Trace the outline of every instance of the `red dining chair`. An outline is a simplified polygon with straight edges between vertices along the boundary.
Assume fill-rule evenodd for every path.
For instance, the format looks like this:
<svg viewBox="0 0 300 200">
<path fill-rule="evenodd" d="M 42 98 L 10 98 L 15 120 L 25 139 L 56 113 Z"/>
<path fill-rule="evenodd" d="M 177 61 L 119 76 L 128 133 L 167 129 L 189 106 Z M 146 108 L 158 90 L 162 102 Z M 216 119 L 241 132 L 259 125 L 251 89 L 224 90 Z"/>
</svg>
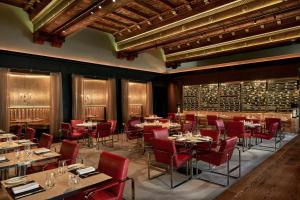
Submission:
<svg viewBox="0 0 300 200">
<path fill-rule="evenodd" d="M 280 140 L 284 139 L 283 138 L 281 128 L 282 128 L 281 119 L 279 118 L 265 118 L 265 132 L 271 132 L 271 130 L 272 124 L 277 122 L 278 124 L 278 126 L 277 135 L 275 136 L 279 137 Z"/>
<path fill-rule="evenodd" d="M 22 139 L 27 139 L 33 142 L 35 142 L 33 141 L 37 139 L 35 137 L 36 131 L 36 130 L 32 128 L 28 127 L 27 127 L 25 131 L 24 138 Z"/>
<path fill-rule="evenodd" d="M 117 120 L 107 120 L 107 122 L 111 123 L 111 133 L 113 136 L 116 132 Z"/>
<path fill-rule="evenodd" d="M 234 116 L 233 119 L 233 121 L 245 121 L 248 119 L 246 117 L 242 116 Z"/>
<path fill-rule="evenodd" d="M 156 139 L 168 139 L 169 133 L 168 128 L 156 128 L 158 129 L 153 129 L 153 138 Z"/>
<path fill-rule="evenodd" d="M 242 140 L 242 148 L 244 152 L 244 147 L 250 147 L 251 145 L 251 134 L 250 132 L 246 132 L 245 127 L 243 122 L 239 121 L 232 121 L 227 123 L 226 132 L 227 136 L 230 137 L 235 137 L 235 136 Z M 247 144 L 247 139 L 249 139 L 249 141 Z"/>
<path fill-rule="evenodd" d="M 135 197 L 135 193 L 134 180 L 127 177 L 129 164 L 129 159 L 109 152 L 104 151 L 100 153 L 100 159 L 98 165 L 98 171 L 113 178 L 103 183 L 100 183 L 92 188 L 88 189 L 81 193 L 64 199 L 69 200 L 80 200 L 84 199 L 91 200 L 123 200 L 123 194 L 125 186 L 125 182 L 128 180 L 131 180 L 132 192 L 132 199 L 136 198 Z"/>
<path fill-rule="evenodd" d="M 143 144 L 143 140 L 142 142 L 143 136 L 143 131 L 140 131 L 144 129 L 130 129 L 128 125 L 129 124 L 123 123 L 123 130 L 124 134 L 126 134 L 127 141 L 131 141 L 136 140 L 136 146 L 133 148 L 130 149 L 134 149 L 143 150 L 144 152 L 144 148 L 142 148 Z M 136 147 L 137 145 L 138 147 L 138 148 Z"/>
<path fill-rule="evenodd" d="M 146 148 L 152 147 L 152 141 L 154 137 L 153 134 L 153 130 L 156 129 L 163 127 L 160 125 L 145 125 L 143 131 L 144 129 L 143 133 L 144 137 L 144 153 L 146 150 Z"/>
<path fill-rule="evenodd" d="M 227 165 L 226 174 L 222 173 L 211 170 L 207 171 L 208 172 L 217 174 L 222 175 L 227 177 L 227 181 L 226 184 L 222 184 L 205 179 L 201 178 L 199 179 L 206 181 L 214 183 L 220 185 L 225 186 L 229 185 L 229 179 L 232 178 L 239 178 L 241 175 L 241 153 L 239 149 L 238 150 L 239 152 L 238 165 L 232 168 L 230 168 L 230 161 L 234 151 L 237 141 L 237 137 L 232 137 L 221 141 L 221 145 L 219 149 L 217 150 L 213 150 L 205 154 L 195 154 L 195 157 L 197 161 L 197 170 L 199 161 L 203 161 L 209 163 L 209 165 L 220 166 L 226 163 Z M 231 173 L 238 169 L 239 170 L 238 175 L 237 177 L 231 175 Z M 205 172 L 207 170 L 201 170 Z M 198 170 L 195 171 L 198 173 Z"/>
<path fill-rule="evenodd" d="M 157 120 L 162 123 L 168 123 L 169 121 L 169 119 L 165 119 L 164 118 Z"/>
<path fill-rule="evenodd" d="M 79 144 L 73 141 L 69 140 L 63 140 L 62 143 L 59 154 L 60 154 L 58 161 L 52 163 L 46 164 L 47 165 L 43 166 L 43 170 L 48 170 L 57 168 L 58 166 L 59 161 L 66 161 L 67 166 L 68 165 L 75 164 L 79 151 Z"/>
<path fill-rule="evenodd" d="M 200 132 L 202 136 L 208 136 L 212 138 L 212 141 L 208 142 L 205 142 L 199 143 L 193 148 L 200 153 L 201 152 L 205 152 L 213 150 L 217 150 L 220 144 L 220 132 L 217 130 L 213 130 L 201 129 Z"/>
<path fill-rule="evenodd" d="M 19 140 L 20 139 L 23 137 L 22 131 L 23 127 L 22 125 L 21 125 L 15 125 L 10 127 L 10 132 L 15 134 Z"/>
<path fill-rule="evenodd" d="M 175 122 L 176 120 L 176 114 L 174 113 L 168 113 L 168 118 L 171 122 Z"/>
<path fill-rule="evenodd" d="M 263 139 L 267 140 L 270 140 L 274 138 L 274 151 L 276 151 L 277 147 L 277 143 L 279 143 L 281 142 L 280 138 L 279 140 L 275 139 L 278 137 L 276 137 L 279 125 L 279 124 L 280 123 L 276 122 L 272 124 L 270 128 L 271 129 L 270 131 L 260 132 L 254 132 L 252 135 L 252 137 L 256 138 L 256 143 L 257 145 L 257 140 L 259 137 L 262 141 Z M 258 146 L 262 147 L 273 148 L 273 147 L 261 145 Z M 258 149 L 261 150 L 267 150 L 265 149 Z"/>
<path fill-rule="evenodd" d="M 195 130 L 197 125 L 197 119 L 194 114 L 186 114 L 185 117 L 185 123 L 191 123 L 193 127 L 192 126 L 192 130 Z"/>
<path fill-rule="evenodd" d="M 45 148 L 50 149 L 53 141 L 53 135 L 45 134 L 47 133 L 42 133 L 41 137 L 38 144 L 38 148 Z"/>
<path fill-rule="evenodd" d="M 213 126 L 215 126 L 215 121 L 219 118 L 215 115 L 207 115 L 207 124 Z"/>
<path fill-rule="evenodd" d="M 71 123 L 72 129 L 76 131 L 77 132 L 84 133 L 85 131 L 85 127 L 81 127 L 77 126 L 77 124 L 81 124 L 84 123 L 84 120 L 71 120 Z"/>
<path fill-rule="evenodd" d="M 96 129 L 96 130 L 90 133 L 89 133 L 91 137 L 96 138 L 97 148 L 100 149 L 100 138 L 103 145 L 105 141 L 111 141 L 112 143 L 112 148 L 113 146 L 113 134 L 111 132 L 111 123 L 109 122 L 101 122 L 97 124 Z M 104 140 L 104 138 L 107 138 L 107 137 L 109 138 Z"/>
<path fill-rule="evenodd" d="M 60 131 L 62 136 L 67 139 L 71 140 L 76 139 L 77 141 L 83 137 L 84 135 L 84 133 L 82 132 L 78 132 L 77 129 L 72 129 L 72 127 L 70 123 L 66 123 L 62 122 L 60 126 Z"/>
<path fill-rule="evenodd" d="M 162 164 L 166 166 L 165 170 L 167 170 L 164 172 L 159 174 L 152 177 L 151 176 L 150 172 L 152 168 L 157 169 L 158 167 L 151 162 L 150 157 L 150 153 L 148 153 L 148 179 L 150 180 L 156 178 L 169 172 L 170 174 L 170 185 L 172 189 L 186 182 L 191 179 L 192 172 L 190 175 L 186 180 L 175 185 L 173 183 L 173 172 L 174 168 L 177 169 L 186 164 L 186 169 L 187 174 L 186 174 L 188 177 L 189 166 L 193 167 L 192 166 L 191 162 L 192 158 L 192 154 L 182 153 L 177 153 L 177 152 L 174 141 L 166 139 L 153 139 L 152 143 L 153 145 L 153 151 L 155 159 L 155 162 L 158 163 Z"/>
<path fill-rule="evenodd" d="M 189 123 L 183 123 L 181 126 L 181 130 L 180 131 L 184 133 L 188 131 L 191 132 L 193 131 L 193 124 Z"/>
<path fill-rule="evenodd" d="M 220 133 L 221 134 L 225 136 L 225 125 L 223 119 L 219 119 L 215 121 L 216 127 L 217 129 Z"/>
</svg>

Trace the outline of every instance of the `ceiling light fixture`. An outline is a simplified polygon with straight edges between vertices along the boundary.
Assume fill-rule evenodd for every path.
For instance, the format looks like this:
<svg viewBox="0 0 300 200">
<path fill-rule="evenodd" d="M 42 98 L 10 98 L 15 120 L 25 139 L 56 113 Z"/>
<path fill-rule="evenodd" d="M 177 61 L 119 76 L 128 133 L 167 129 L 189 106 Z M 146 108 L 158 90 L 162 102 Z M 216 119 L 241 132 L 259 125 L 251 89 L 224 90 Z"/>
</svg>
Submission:
<svg viewBox="0 0 300 200">
<path fill-rule="evenodd" d="M 147 20 L 147 24 L 150 25 L 152 25 L 151 21 Z"/>
<path fill-rule="evenodd" d="M 211 40 L 209 36 L 207 39 L 208 42 Z"/>
<path fill-rule="evenodd" d="M 204 2 L 206 5 L 210 3 L 210 1 L 208 0 L 204 0 Z"/>
<path fill-rule="evenodd" d="M 139 29 L 141 29 L 141 26 L 138 24 L 136 24 L 136 27 Z"/>
<path fill-rule="evenodd" d="M 231 35 L 234 36 L 235 36 L 235 32 L 231 32 Z"/>
<path fill-rule="evenodd" d="M 158 19 L 161 21 L 163 21 L 162 15 L 161 17 L 159 14 Z"/>
<path fill-rule="evenodd" d="M 176 10 L 173 10 L 171 11 L 173 15 L 177 15 L 177 14 Z"/>
<path fill-rule="evenodd" d="M 282 23 L 281 20 L 277 20 L 277 24 L 280 25 Z"/>
<path fill-rule="evenodd" d="M 182 46 L 178 45 L 177 44 L 177 48 L 180 48 Z"/>
<path fill-rule="evenodd" d="M 219 34 L 219 38 L 222 39 L 223 37 L 222 33 L 220 36 Z"/>
<path fill-rule="evenodd" d="M 186 43 L 187 46 L 191 46 L 190 45 L 189 41 L 188 43 Z"/>
<path fill-rule="evenodd" d="M 261 30 L 262 29 L 266 28 L 265 27 L 264 24 L 260 25 Z"/>
<path fill-rule="evenodd" d="M 186 7 L 190 12 L 192 9 L 191 5 L 189 4 L 187 4 Z"/>
<path fill-rule="evenodd" d="M 130 34 L 132 32 L 130 28 L 127 29 L 127 30 Z"/>
<path fill-rule="evenodd" d="M 200 44 L 200 42 L 201 41 L 197 40 L 197 44 Z"/>
<path fill-rule="evenodd" d="M 102 9 L 102 6 L 100 5 L 97 7 L 100 9 Z"/>
<path fill-rule="evenodd" d="M 300 16 L 296 16 L 296 20 L 300 20 Z"/>
<path fill-rule="evenodd" d="M 249 30 L 248 27 L 247 29 L 246 27 L 245 32 L 247 32 L 248 34 Z"/>
<path fill-rule="evenodd" d="M 91 15 L 95 14 L 92 10 L 90 13 Z"/>
<path fill-rule="evenodd" d="M 115 1 L 117 0 L 112 0 L 113 3 L 117 2 Z"/>
</svg>

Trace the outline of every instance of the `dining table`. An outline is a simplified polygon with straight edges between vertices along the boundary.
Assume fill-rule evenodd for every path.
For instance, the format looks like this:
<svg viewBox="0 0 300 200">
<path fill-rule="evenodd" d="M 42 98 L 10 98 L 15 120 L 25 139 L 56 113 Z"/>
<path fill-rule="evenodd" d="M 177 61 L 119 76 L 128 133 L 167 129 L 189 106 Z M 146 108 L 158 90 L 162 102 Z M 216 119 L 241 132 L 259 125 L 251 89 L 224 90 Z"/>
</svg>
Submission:
<svg viewBox="0 0 300 200">
<path fill-rule="evenodd" d="M 136 124 L 135 126 L 142 129 L 145 127 L 143 126 L 161 126 L 163 128 L 168 128 L 169 130 L 180 129 L 181 125 L 178 123 L 167 122 L 165 123 L 157 121 L 153 122 L 147 122 Z"/>
<path fill-rule="evenodd" d="M 32 192 L 29 191 L 20 199 L 25 200 L 33 200 L 56 199 L 63 199 L 72 195 L 75 195 L 81 191 L 85 189 L 100 183 L 110 180 L 112 177 L 103 173 L 96 173 L 93 175 L 81 178 L 79 177 L 77 182 L 75 183 L 70 182 L 70 177 L 74 177 L 74 173 L 70 170 L 66 170 L 63 174 L 58 174 L 58 169 L 49 170 L 40 172 L 28 175 L 26 177 L 25 183 L 33 182 L 39 186 L 39 190 L 36 190 Z M 1 181 L 2 190 L 6 193 L 7 199 L 14 199 L 13 195 L 11 191 L 11 187 L 16 187 L 16 185 L 12 185 L 8 184 L 7 180 L 5 181 Z M 49 187 L 46 182 L 47 178 L 49 174 L 53 174 L 54 179 L 54 183 L 52 187 Z"/>
<path fill-rule="evenodd" d="M 17 138 L 17 136 L 15 134 L 11 133 L 0 133 L 0 141 L 4 142 L 3 141 L 3 140 L 7 140 Z"/>
<path fill-rule="evenodd" d="M 14 168 L 17 170 L 17 174 L 21 174 L 22 171 L 24 175 L 25 174 L 26 174 L 27 167 L 30 166 L 35 163 L 44 162 L 54 161 L 61 156 L 60 155 L 60 154 L 50 150 L 44 151 L 47 149 L 43 148 L 34 148 L 36 149 L 23 150 L 16 152 L 12 152 L 0 155 L 1 157 L 5 157 L 5 160 L 0 161 L 0 165 L 1 179 L 2 180 L 9 176 L 9 169 Z M 30 154 L 27 154 L 26 150 L 27 151 L 31 151 Z"/>
<path fill-rule="evenodd" d="M 30 147 L 37 146 L 37 143 L 35 143 L 29 140 L 25 139 L 20 139 L 22 140 L 8 140 L 4 142 L 0 142 L 0 153 L 6 153 L 10 151 L 12 151 L 16 149 L 18 149 L 27 145 L 28 145 L 32 146 Z"/>
<path fill-rule="evenodd" d="M 88 121 L 90 122 L 86 122 L 77 124 L 75 125 L 80 128 L 84 128 L 86 129 L 88 133 L 93 131 L 94 128 L 96 128 L 98 123 L 96 122 Z M 88 135 L 88 145 L 86 145 L 90 148 L 93 148 L 94 144 L 93 143 L 93 139 L 90 135 L 89 133 Z"/>
</svg>

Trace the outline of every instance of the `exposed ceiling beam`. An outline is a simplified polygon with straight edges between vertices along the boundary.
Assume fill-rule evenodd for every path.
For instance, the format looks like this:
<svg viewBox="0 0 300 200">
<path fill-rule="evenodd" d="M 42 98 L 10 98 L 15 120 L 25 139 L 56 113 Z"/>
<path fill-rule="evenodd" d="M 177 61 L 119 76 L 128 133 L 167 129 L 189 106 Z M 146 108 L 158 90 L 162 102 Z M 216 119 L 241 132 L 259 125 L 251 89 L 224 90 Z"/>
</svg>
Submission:
<svg viewBox="0 0 300 200">
<path fill-rule="evenodd" d="M 122 7 L 122 9 L 126 11 L 136 15 L 141 18 L 145 19 L 145 20 L 149 18 L 149 16 L 147 16 L 142 12 L 138 10 L 133 9 L 129 7 Z"/>
<path fill-rule="evenodd" d="M 166 55 L 166 61 L 168 62 L 184 60 L 189 58 L 205 56 L 222 52 L 230 51 L 238 49 L 252 47 L 266 44 L 275 43 L 279 42 L 293 39 L 300 38 L 300 26 L 297 26 L 289 28 L 280 30 L 252 36 L 239 39 L 220 43 L 188 50 L 183 52 L 178 52 Z"/>
<path fill-rule="evenodd" d="M 154 13 L 158 15 L 159 13 L 160 15 L 160 11 L 151 5 L 144 2 L 140 0 L 134 0 L 134 4 L 135 3 L 144 8 L 145 9 L 149 10 Z"/>
<path fill-rule="evenodd" d="M 127 28 L 128 24 L 124 23 L 114 19 L 106 17 L 103 17 L 104 20 L 112 22 L 122 27 L 123 28 Z"/>
<path fill-rule="evenodd" d="M 110 26 L 108 26 L 104 24 L 97 22 L 94 23 L 88 26 L 94 28 L 98 30 L 111 33 L 116 32 L 119 30 Z"/>
<path fill-rule="evenodd" d="M 174 5 L 170 2 L 167 0 L 157 0 L 169 9 L 173 9 L 174 7 Z"/>
<path fill-rule="evenodd" d="M 71 4 L 77 0 L 62 1 L 60 0 L 52 0 L 49 4 L 36 15 L 32 20 L 33 25 L 34 29 L 34 32 L 38 30 L 43 26 L 52 20 L 60 14 Z"/>
<path fill-rule="evenodd" d="M 136 20 L 121 13 L 119 13 L 113 12 L 112 15 L 114 15 L 125 20 L 126 21 L 127 21 L 133 24 L 139 23 L 140 22 Z"/>
<path fill-rule="evenodd" d="M 196 14 L 192 16 L 164 26 L 151 30 L 117 42 L 118 50 L 124 50 L 136 47 L 142 44 L 153 42 L 187 32 L 197 28 L 205 26 L 242 15 L 246 15 L 247 13 L 254 12 L 267 7 L 276 5 L 282 3 L 282 0 L 267 0 L 261 1 L 251 0 L 247 0 L 248 3 L 246 5 L 244 0 L 236 0 L 236 1 L 217 7 L 207 11 Z"/>
</svg>

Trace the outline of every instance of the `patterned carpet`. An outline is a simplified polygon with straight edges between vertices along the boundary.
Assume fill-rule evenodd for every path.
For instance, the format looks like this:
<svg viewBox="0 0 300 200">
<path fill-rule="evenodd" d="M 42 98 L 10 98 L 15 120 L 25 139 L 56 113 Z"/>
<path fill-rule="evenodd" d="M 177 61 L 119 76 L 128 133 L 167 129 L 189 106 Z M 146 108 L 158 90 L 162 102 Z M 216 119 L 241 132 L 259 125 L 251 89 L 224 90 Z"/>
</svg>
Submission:
<svg viewBox="0 0 300 200">
<path fill-rule="evenodd" d="M 82 159 L 86 165 L 97 167 L 99 159 L 99 153 L 104 150 L 128 157 L 130 161 L 128 176 L 134 178 L 135 182 L 135 194 L 137 200 L 170 200 L 174 199 L 197 200 L 204 199 L 202 200 L 214 199 L 225 190 L 228 188 L 209 183 L 195 178 L 180 186 L 174 189 L 169 189 L 170 179 L 170 175 L 165 175 L 152 180 L 148 180 L 147 175 L 147 166 L 146 164 L 147 156 L 142 154 L 142 151 L 135 150 L 137 144 L 132 142 L 128 143 L 123 135 L 120 135 L 118 142 L 115 143 L 113 149 L 109 144 L 100 146 L 100 151 L 95 148 L 87 148 L 81 141 L 81 147 L 79 155 L 80 159 Z M 251 149 L 242 153 L 242 176 L 243 176 L 253 169 L 272 154 L 273 152 Z M 202 173 L 200 176 L 206 179 L 217 180 L 218 182 L 225 183 L 226 179 L 224 177 L 217 175 L 213 175 L 209 173 Z M 131 197 L 131 188 L 130 182 L 127 182 L 123 198 L 129 200 Z M 286 136 L 281 146 L 282 146 L 295 137 L 295 134 L 286 134 Z M 233 166 L 237 163 L 238 157 L 238 152 L 235 151 L 231 161 L 231 166 Z M 176 172 L 174 180 L 179 181 L 185 178 L 183 175 Z M 207 168 L 207 163 L 200 163 L 200 168 Z M 2 195 L 0 190 L 0 200 L 8 199 Z M 271 141 L 263 143 L 270 146 L 274 143 Z M 236 183 L 237 179 L 231 179 L 230 184 Z M 217 168 L 218 171 L 224 171 L 225 167 Z M 59 148 L 60 144 L 53 144 L 53 147 Z M 156 171 L 152 171 L 152 175 L 154 175 Z M 236 171 L 235 175 L 237 175 Z"/>
</svg>

